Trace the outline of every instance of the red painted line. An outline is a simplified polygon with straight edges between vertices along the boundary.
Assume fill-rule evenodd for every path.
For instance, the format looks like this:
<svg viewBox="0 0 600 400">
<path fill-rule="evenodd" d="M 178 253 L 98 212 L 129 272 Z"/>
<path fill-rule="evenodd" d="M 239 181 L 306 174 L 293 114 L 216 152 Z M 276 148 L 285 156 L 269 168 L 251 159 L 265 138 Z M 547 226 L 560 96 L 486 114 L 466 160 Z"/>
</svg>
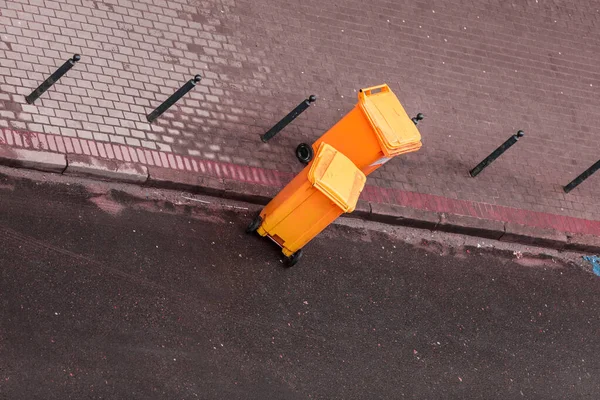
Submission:
<svg viewBox="0 0 600 400">
<path fill-rule="evenodd" d="M 176 167 L 176 163 L 174 155 L 172 153 L 168 153 L 167 156 L 168 164 L 171 169 L 177 169 Z"/>
<path fill-rule="evenodd" d="M 73 141 L 73 144 L 75 153 L 79 154 L 83 153 L 83 150 L 80 141 L 76 140 L 78 141 Z M 109 156 L 105 158 L 113 158 L 115 157 L 110 157 L 110 155 L 107 155 Z"/>
<path fill-rule="evenodd" d="M 144 149 L 143 152 L 147 165 L 152 166 L 154 166 L 154 163 L 152 155 L 150 151 L 151 150 Z"/>
<path fill-rule="evenodd" d="M 39 148 L 43 150 L 47 150 L 49 147 L 47 141 L 47 136 L 43 134 L 39 134 L 38 138 L 39 142 Z"/>
<path fill-rule="evenodd" d="M 216 172 L 215 174 L 212 161 L 208 161 L 208 159 L 205 163 L 207 170 L 211 176 L 216 176 Z"/>
<path fill-rule="evenodd" d="M 252 169 L 251 167 L 252 176 L 254 180 L 253 182 L 256 183 L 262 183 L 258 172 L 257 168 L 253 167 Z"/>
<path fill-rule="evenodd" d="M 399 205 L 418 209 L 462 215 L 505 222 L 512 222 L 542 228 L 550 228 L 566 232 L 600 235 L 600 221 L 585 219 L 464 200 L 453 199 L 429 194 L 405 191 L 400 189 L 384 188 L 368 185 L 363 192 L 362 200 L 374 202 Z M 115 157 L 120 160 L 119 153 L 125 161 L 159 166 L 180 171 L 192 171 L 207 176 L 219 178 L 225 175 L 234 180 L 280 188 L 292 179 L 293 175 L 289 173 L 210 160 L 156 151 L 149 152 L 137 147 L 106 144 L 113 147 Z M 0 133 L 8 145 L 39 150 L 49 150 L 59 153 L 89 154 L 85 145 L 89 146 L 89 153 L 95 156 L 99 155 L 95 142 L 76 138 L 68 138 L 55 135 L 46 135 L 39 133 L 14 131 L 10 129 L 3 129 Z M 101 146 L 101 150 L 105 156 L 111 156 L 105 151 Z"/>
<path fill-rule="evenodd" d="M 89 145 L 87 140 L 81 140 L 81 144 L 82 150 L 85 155 L 91 155 L 91 153 Z M 116 158 L 120 160 L 122 160 L 123 159 L 118 157 L 120 157 L 120 151 L 119 153 L 115 153 Z"/>
<path fill-rule="evenodd" d="M 100 153 L 100 158 L 106 158 L 106 149 L 104 147 L 104 143 L 96 143 L 98 146 L 98 153 Z"/>
<path fill-rule="evenodd" d="M 407 192 L 402 192 L 399 191 L 395 192 L 395 198 L 394 196 L 395 202 L 396 204 L 401 205 L 408 201 L 408 197 L 406 193 Z"/>
<path fill-rule="evenodd" d="M 40 148 L 40 142 L 36 135 L 30 135 L 26 137 L 26 140 L 29 145 L 34 148 Z"/>
<path fill-rule="evenodd" d="M 175 157 L 177 165 L 177 168 L 180 170 L 185 170 L 182 158 L 180 155 L 176 155 Z"/>
<path fill-rule="evenodd" d="M 57 144 L 55 138 L 55 136 L 49 134 L 47 138 L 48 140 L 49 149 L 54 152 L 58 152 L 58 149 Z"/>
<path fill-rule="evenodd" d="M 140 148 L 136 148 L 136 152 L 140 163 L 141 162 L 143 164 L 147 164 L 143 151 Z"/>
<path fill-rule="evenodd" d="M 235 166 L 237 174 L 239 177 L 238 179 L 241 181 L 245 182 L 246 181 L 243 170 L 241 166 Z"/>
<path fill-rule="evenodd" d="M 222 174 L 225 178 L 229 178 L 229 172 L 227 170 L 227 165 L 222 165 L 221 168 L 221 176 Z"/>
<path fill-rule="evenodd" d="M 131 162 L 131 158 L 129 154 L 129 151 L 127 147 L 123 145 L 122 145 L 120 146 L 119 146 L 122 153 L 123 157 L 126 162 Z"/>
<path fill-rule="evenodd" d="M 190 161 L 188 157 L 184 157 L 183 162 L 184 160 L 185 169 L 188 171 L 192 171 L 191 165 Z"/>
<path fill-rule="evenodd" d="M 20 135 L 13 135 L 13 136 L 16 146 L 21 147 L 27 147 L 29 146 L 24 146 L 24 144 L 22 140 L 22 136 Z"/>
<path fill-rule="evenodd" d="M 128 152 L 131 158 L 132 162 L 138 163 L 140 161 L 139 159 L 136 151 L 135 148 L 129 147 L 128 150 Z"/>
<path fill-rule="evenodd" d="M 93 156 L 98 157 L 99 155 L 98 149 L 96 143 L 92 141 L 88 141 L 91 153 Z"/>
<path fill-rule="evenodd" d="M 168 161 L 166 153 L 162 152 L 159 153 L 161 162 L 159 165 L 157 162 L 157 165 L 163 167 L 163 168 L 168 166 Z"/>
<path fill-rule="evenodd" d="M 122 154 L 121 150 L 119 146 L 113 146 L 113 148 L 116 158 L 121 161 L 124 161 L 124 158 Z"/>
<path fill-rule="evenodd" d="M 63 141 L 65 145 L 66 152 L 69 153 L 74 153 L 74 148 L 70 138 L 66 137 L 63 137 Z"/>
<path fill-rule="evenodd" d="M 158 166 L 162 166 L 160 156 L 158 152 L 156 151 L 152 151 L 152 157 L 155 165 Z"/>
<path fill-rule="evenodd" d="M 8 145 L 14 145 L 14 139 L 11 130 L 5 130 L 5 137 Z"/>
</svg>

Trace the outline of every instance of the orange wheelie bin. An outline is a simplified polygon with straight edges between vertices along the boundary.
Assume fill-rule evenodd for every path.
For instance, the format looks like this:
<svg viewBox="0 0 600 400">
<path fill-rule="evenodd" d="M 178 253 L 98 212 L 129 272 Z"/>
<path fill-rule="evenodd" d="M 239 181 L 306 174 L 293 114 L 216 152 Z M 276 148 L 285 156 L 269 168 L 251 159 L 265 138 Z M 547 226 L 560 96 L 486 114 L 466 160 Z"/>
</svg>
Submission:
<svg viewBox="0 0 600 400">
<path fill-rule="evenodd" d="M 317 151 L 322 143 L 328 143 L 346 156 L 367 176 L 372 172 L 395 156 L 419 150 L 422 146 L 420 134 L 415 124 L 408 115 L 395 95 L 387 85 L 383 85 L 361 89 L 358 95 L 358 102 L 353 110 L 345 116 L 314 143 L 311 148 L 304 144 L 298 145 L 297 154 L 298 158 L 305 162 L 309 162 L 313 153 Z"/>
<path fill-rule="evenodd" d="M 343 213 L 349 213 L 355 210 L 357 202 L 366 182 L 366 177 L 345 155 L 326 143 L 321 143 L 313 162 L 302 170 L 259 214 L 246 229 L 249 234 L 256 231 L 262 236 L 267 236 L 280 246 L 284 255 L 288 258 L 288 266 L 296 265 L 302 255 L 302 248 L 311 240 Z"/>
</svg>

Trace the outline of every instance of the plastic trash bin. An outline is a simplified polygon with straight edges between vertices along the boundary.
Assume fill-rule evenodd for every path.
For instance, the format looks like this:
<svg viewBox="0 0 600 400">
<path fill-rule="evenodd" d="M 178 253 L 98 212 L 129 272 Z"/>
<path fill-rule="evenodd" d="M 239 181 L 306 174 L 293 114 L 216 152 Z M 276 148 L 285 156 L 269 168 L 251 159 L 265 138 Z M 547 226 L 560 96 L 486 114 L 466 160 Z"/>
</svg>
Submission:
<svg viewBox="0 0 600 400">
<path fill-rule="evenodd" d="M 327 143 L 346 155 L 364 174 L 368 175 L 395 156 L 419 150 L 422 146 L 420 133 L 414 123 L 408 115 L 395 95 L 387 85 L 383 85 L 361 89 L 358 95 L 358 102 L 354 109 L 345 116 L 311 146 L 315 153 L 322 143 Z"/>
<path fill-rule="evenodd" d="M 366 177 L 345 155 L 326 143 L 321 143 L 313 162 L 298 174 L 260 213 L 247 228 L 248 233 L 256 231 L 262 236 L 267 236 L 280 246 L 284 255 L 288 257 L 290 266 L 296 264 L 301 256 L 301 249 L 332 222 L 343 213 L 349 213 L 355 210 L 357 202 L 366 182 Z"/>
</svg>

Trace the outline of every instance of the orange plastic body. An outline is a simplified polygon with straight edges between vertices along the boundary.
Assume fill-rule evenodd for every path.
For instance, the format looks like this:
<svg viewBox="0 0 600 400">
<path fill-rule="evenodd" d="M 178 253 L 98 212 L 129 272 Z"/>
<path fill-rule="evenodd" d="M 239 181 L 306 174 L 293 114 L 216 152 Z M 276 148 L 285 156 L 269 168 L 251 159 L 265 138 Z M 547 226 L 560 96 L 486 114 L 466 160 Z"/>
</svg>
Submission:
<svg viewBox="0 0 600 400">
<path fill-rule="evenodd" d="M 328 143 L 345 155 L 366 175 L 368 175 L 395 156 L 417 150 L 421 147 L 420 134 L 394 94 L 386 84 L 360 90 L 357 106 L 317 140 L 312 146 L 315 153 L 322 143 Z M 387 139 L 391 136 L 408 137 L 409 145 L 400 145 L 393 147 L 386 143 L 380 138 L 385 137 L 387 132 Z M 373 119 L 373 113 L 369 113 L 369 109 L 377 108 L 378 119 Z M 381 133 L 380 127 L 385 128 L 386 133 Z M 368 102 L 372 107 L 365 106 Z M 375 108 L 371 104 L 376 104 Z"/>
<path fill-rule="evenodd" d="M 303 247 L 344 212 L 330 199 L 311 184 L 307 177 L 309 167 L 305 167 L 262 211 L 260 215 L 264 220 L 257 232 L 262 236 L 268 236 L 282 247 L 283 254 L 289 257 Z"/>
<path fill-rule="evenodd" d="M 327 144 L 322 144 L 313 162 L 302 170 L 261 212 L 262 223 L 257 232 L 262 236 L 268 236 L 282 247 L 283 255 L 290 256 L 302 248 L 344 212 L 352 212 L 365 185 L 366 177 L 346 156 Z"/>
</svg>

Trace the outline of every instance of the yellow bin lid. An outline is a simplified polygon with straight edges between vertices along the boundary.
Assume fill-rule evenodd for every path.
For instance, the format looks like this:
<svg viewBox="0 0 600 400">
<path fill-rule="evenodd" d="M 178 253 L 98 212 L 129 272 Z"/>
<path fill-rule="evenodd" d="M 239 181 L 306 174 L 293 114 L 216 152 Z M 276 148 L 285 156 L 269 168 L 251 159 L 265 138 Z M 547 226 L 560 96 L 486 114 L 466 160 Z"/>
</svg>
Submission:
<svg viewBox="0 0 600 400">
<path fill-rule="evenodd" d="M 366 183 L 366 177 L 363 172 L 358 169 L 350 159 L 327 143 L 321 143 L 310 169 L 308 173 L 308 178 L 315 188 L 319 190 L 328 197 L 346 213 L 354 211 L 359 197 Z"/>
<path fill-rule="evenodd" d="M 421 135 L 413 122 L 404 109 L 396 96 L 386 84 L 379 86 L 363 89 L 359 93 L 359 103 L 374 129 L 377 134 L 383 153 L 387 156 L 394 156 L 409 151 L 418 150 L 421 146 Z"/>
</svg>

